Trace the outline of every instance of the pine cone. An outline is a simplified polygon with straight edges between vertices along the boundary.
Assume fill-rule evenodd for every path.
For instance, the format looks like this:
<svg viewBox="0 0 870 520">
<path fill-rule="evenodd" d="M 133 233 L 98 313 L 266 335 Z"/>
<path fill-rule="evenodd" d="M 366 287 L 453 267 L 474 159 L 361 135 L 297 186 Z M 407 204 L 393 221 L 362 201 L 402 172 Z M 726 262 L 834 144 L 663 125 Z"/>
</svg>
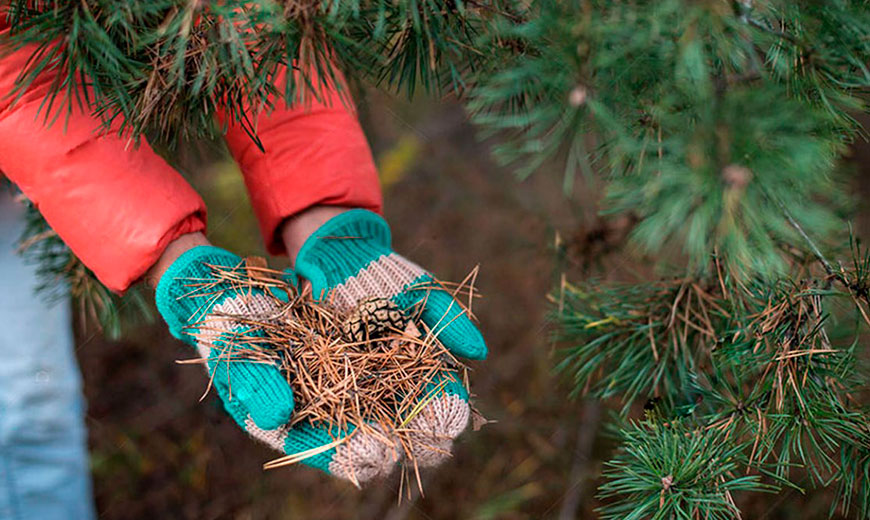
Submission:
<svg viewBox="0 0 870 520">
<path fill-rule="evenodd" d="M 342 324 L 342 331 L 347 339 L 356 342 L 369 341 L 387 336 L 394 333 L 399 333 L 405 330 L 407 321 L 398 306 L 388 299 L 379 298 L 362 301 L 348 316 Z"/>
</svg>

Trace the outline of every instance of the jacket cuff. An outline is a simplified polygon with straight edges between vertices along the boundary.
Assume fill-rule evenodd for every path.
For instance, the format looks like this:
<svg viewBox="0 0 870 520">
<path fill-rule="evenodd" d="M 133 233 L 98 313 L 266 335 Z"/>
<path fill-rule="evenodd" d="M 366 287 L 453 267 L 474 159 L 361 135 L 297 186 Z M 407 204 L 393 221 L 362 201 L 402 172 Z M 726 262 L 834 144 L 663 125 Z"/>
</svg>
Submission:
<svg viewBox="0 0 870 520">
<path fill-rule="evenodd" d="M 265 151 L 259 149 L 238 125 L 229 124 L 226 139 L 229 148 L 241 168 L 267 250 L 274 255 L 287 254 L 278 231 L 285 220 L 313 206 L 324 205 L 366 209 L 378 213 L 382 211 L 382 196 L 376 167 L 366 138 L 359 124 L 354 107 L 340 93 L 342 89 L 331 86 L 323 91 L 320 99 L 289 106 L 278 100 L 273 111 L 259 114 L 256 123 L 258 135 Z"/>
<path fill-rule="evenodd" d="M 157 261 L 171 242 L 186 234 L 199 232 L 206 233 L 206 221 L 205 206 L 186 216 L 170 227 L 158 241 L 156 245 L 142 257 L 141 264 L 130 269 L 117 283 L 100 280 L 113 291 L 120 292 L 126 291 L 132 285 L 140 281 Z"/>
</svg>

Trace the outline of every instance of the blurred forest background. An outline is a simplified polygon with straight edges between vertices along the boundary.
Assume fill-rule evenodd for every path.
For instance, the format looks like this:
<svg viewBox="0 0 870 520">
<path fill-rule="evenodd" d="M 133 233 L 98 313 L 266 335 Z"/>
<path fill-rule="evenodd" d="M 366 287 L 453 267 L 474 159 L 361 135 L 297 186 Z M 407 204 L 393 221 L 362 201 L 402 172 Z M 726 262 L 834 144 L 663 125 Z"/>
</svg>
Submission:
<svg viewBox="0 0 870 520">
<path fill-rule="evenodd" d="M 459 281 L 479 262 L 478 288 L 484 296 L 474 307 L 491 350 L 489 360 L 474 365 L 471 382 L 478 409 L 492 422 L 478 432 L 467 431 L 456 445 L 454 458 L 442 467 L 423 475 L 425 496 L 398 501 L 399 475 L 360 490 L 307 468 L 293 467 L 264 472 L 261 464 L 278 456 L 246 437 L 221 410 L 217 398 L 198 402 L 208 380 L 201 368 L 174 363 L 191 355 L 160 323 L 130 326 L 120 342 L 107 341 L 97 330 L 78 330 L 78 354 L 84 374 L 96 499 L 102 518 L 373 519 L 457 519 L 594 518 L 596 478 L 614 446 L 601 426 L 611 404 L 568 399 L 568 390 L 552 372 L 554 346 L 550 340 L 548 296 L 565 272 L 574 280 L 591 277 L 631 279 L 645 269 L 645 260 L 622 246 L 631 219 L 603 220 L 597 216 L 598 186 L 578 181 L 569 197 L 563 193 L 561 175 L 538 174 L 521 183 L 490 159 L 488 144 L 479 142 L 461 107 L 453 102 L 419 99 L 405 103 L 373 89 L 357 97 L 361 118 L 379 164 L 396 250 L 429 268 L 443 279 Z M 264 254 L 240 173 L 222 154 L 219 145 L 209 144 L 182 149 L 179 161 L 209 205 L 209 238 L 216 244 L 242 254 Z M 809 498 L 788 490 L 775 497 L 762 495 L 737 503 L 750 519 L 828 518 L 830 498 L 818 493 Z M 857 169 L 870 163 L 870 150 L 865 143 L 851 155 Z M 855 231 L 866 236 L 867 211 L 862 208 Z M 286 259 L 271 259 L 273 266 L 285 266 Z M 855 187 L 866 197 L 867 182 Z"/>
</svg>

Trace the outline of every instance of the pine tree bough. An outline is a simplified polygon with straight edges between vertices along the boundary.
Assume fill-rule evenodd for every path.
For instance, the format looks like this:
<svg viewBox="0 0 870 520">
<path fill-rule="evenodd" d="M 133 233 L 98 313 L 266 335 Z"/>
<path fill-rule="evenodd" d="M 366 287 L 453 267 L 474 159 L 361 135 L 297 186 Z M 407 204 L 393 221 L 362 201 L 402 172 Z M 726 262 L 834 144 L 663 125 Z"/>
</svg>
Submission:
<svg viewBox="0 0 870 520">
<path fill-rule="evenodd" d="M 786 481 L 797 487 L 838 487 L 838 498 L 831 506 L 864 519 L 870 510 L 870 412 L 863 396 L 869 383 L 861 364 L 861 337 L 870 327 L 868 289 L 870 255 L 855 244 L 851 264 L 830 275 L 820 260 L 809 254 L 795 261 L 793 276 L 777 281 L 758 279 L 745 283 L 715 267 L 713 276 L 681 278 L 646 284 L 566 284 L 559 296 L 559 337 L 565 344 L 559 369 L 573 377 L 575 392 L 622 400 L 620 438 L 622 445 L 608 465 L 600 492 L 606 501 L 601 510 L 605 518 L 624 518 L 632 512 L 642 518 L 681 518 L 679 511 L 721 519 L 741 517 L 734 494 L 752 491 L 778 491 Z M 643 420 L 629 420 L 636 405 L 645 402 Z"/>
<path fill-rule="evenodd" d="M 535 0 L 528 3 L 520 19 L 503 24 L 493 39 L 516 50 L 494 73 L 480 77 L 467 102 L 475 120 L 496 143 L 495 155 L 525 177 L 559 163 L 566 193 L 572 194 L 578 172 L 602 188 L 604 214 L 628 216 L 633 222 L 625 251 L 642 252 L 643 273 L 651 263 L 662 269 L 632 283 L 564 283 L 552 294 L 564 356 L 559 367 L 576 393 L 622 402 L 618 433 L 621 445 L 604 476 L 602 515 L 606 519 L 740 518 L 740 495 L 787 486 L 840 488 L 831 509 L 862 520 L 870 515 L 870 411 L 866 397 L 867 253 L 845 246 L 851 203 L 841 165 L 847 144 L 866 133 L 854 114 L 866 110 L 870 79 L 870 7 L 861 0 L 809 1 L 696 2 L 688 0 L 633 2 Z M 604 274 L 607 280 L 622 277 L 619 259 Z M 848 258 L 854 259 L 847 268 L 827 259 Z M 645 419 L 638 418 L 643 403 L 649 404 Z"/>
<path fill-rule="evenodd" d="M 483 62 L 485 55 L 475 47 L 481 29 L 499 12 L 499 2 L 484 2 L 480 8 L 459 2 L 363 0 L 328 2 L 305 0 L 232 0 L 210 1 L 162 0 L 14 0 L 6 2 L 11 32 L 0 44 L 7 51 L 34 45 L 33 58 L 18 80 L 18 94 L 23 93 L 42 71 L 57 73 L 45 107 L 47 119 L 62 116 L 68 104 L 86 103 L 111 128 L 174 143 L 176 137 L 218 136 L 221 129 L 214 116 L 221 112 L 256 138 L 251 111 L 268 109 L 278 98 L 292 104 L 319 96 L 323 83 L 344 86 L 337 79 L 338 70 L 412 92 L 420 85 L 431 90 L 445 86 L 460 90 L 464 84 L 462 77 Z M 78 88 L 88 86 L 86 98 Z M 296 72 L 284 75 L 289 65 Z"/>
</svg>

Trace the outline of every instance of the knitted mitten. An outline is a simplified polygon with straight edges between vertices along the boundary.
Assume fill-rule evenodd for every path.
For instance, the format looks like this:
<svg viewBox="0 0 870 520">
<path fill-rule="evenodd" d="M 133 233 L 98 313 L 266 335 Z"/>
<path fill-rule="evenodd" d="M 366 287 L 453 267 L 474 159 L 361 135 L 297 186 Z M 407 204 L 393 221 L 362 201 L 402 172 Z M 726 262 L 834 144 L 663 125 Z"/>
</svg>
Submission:
<svg viewBox="0 0 870 520">
<path fill-rule="evenodd" d="M 157 307 L 173 335 L 196 348 L 206 363 L 208 374 L 229 415 L 249 434 L 284 454 L 295 454 L 318 449 L 331 444 L 351 432 L 328 431 L 307 425 L 287 427 L 294 406 L 292 390 L 276 366 L 239 359 L 238 350 L 246 347 L 238 344 L 240 335 L 255 338 L 263 333 L 233 317 L 245 316 L 247 323 L 277 319 L 282 309 L 261 290 L 248 288 L 240 290 L 228 283 L 219 283 L 205 287 L 199 284 L 215 278 L 211 266 L 234 271 L 239 278 L 247 276 L 246 266 L 240 257 L 216 247 L 200 246 L 187 251 L 174 262 L 161 278 L 156 291 Z M 301 462 L 355 483 L 361 482 L 381 473 L 385 464 L 393 465 L 398 457 L 393 451 L 369 435 L 358 434 Z"/>
<path fill-rule="evenodd" d="M 296 273 L 310 281 L 315 298 L 328 298 L 341 310 L 352 309 L 365 299 L 386 298 L 396 303 L 407 315 L 417 315 L 454 355 L 471 359 L 485 359 L 487 351 L 482 335 L 472 323 L 462 307 L 451 295 L 436 284 L 432 275 L 392 250 L 390 228 L 380 216 L 366 210 L 354 209 L 335 216 L 313 233 L 302 246 L 296 260 Z M 449 376 L 447 381 L 433 381 L 429 387 L 433 389 L 443 386 L 420 412 L 409 421 L 408 428 L 414 432 L 413 449 L 418 465 L 435 466 L 449 456 L 453 441 L 466 427 L 470 413 L 467 394 L 460 380 Z"/>
</svg>

